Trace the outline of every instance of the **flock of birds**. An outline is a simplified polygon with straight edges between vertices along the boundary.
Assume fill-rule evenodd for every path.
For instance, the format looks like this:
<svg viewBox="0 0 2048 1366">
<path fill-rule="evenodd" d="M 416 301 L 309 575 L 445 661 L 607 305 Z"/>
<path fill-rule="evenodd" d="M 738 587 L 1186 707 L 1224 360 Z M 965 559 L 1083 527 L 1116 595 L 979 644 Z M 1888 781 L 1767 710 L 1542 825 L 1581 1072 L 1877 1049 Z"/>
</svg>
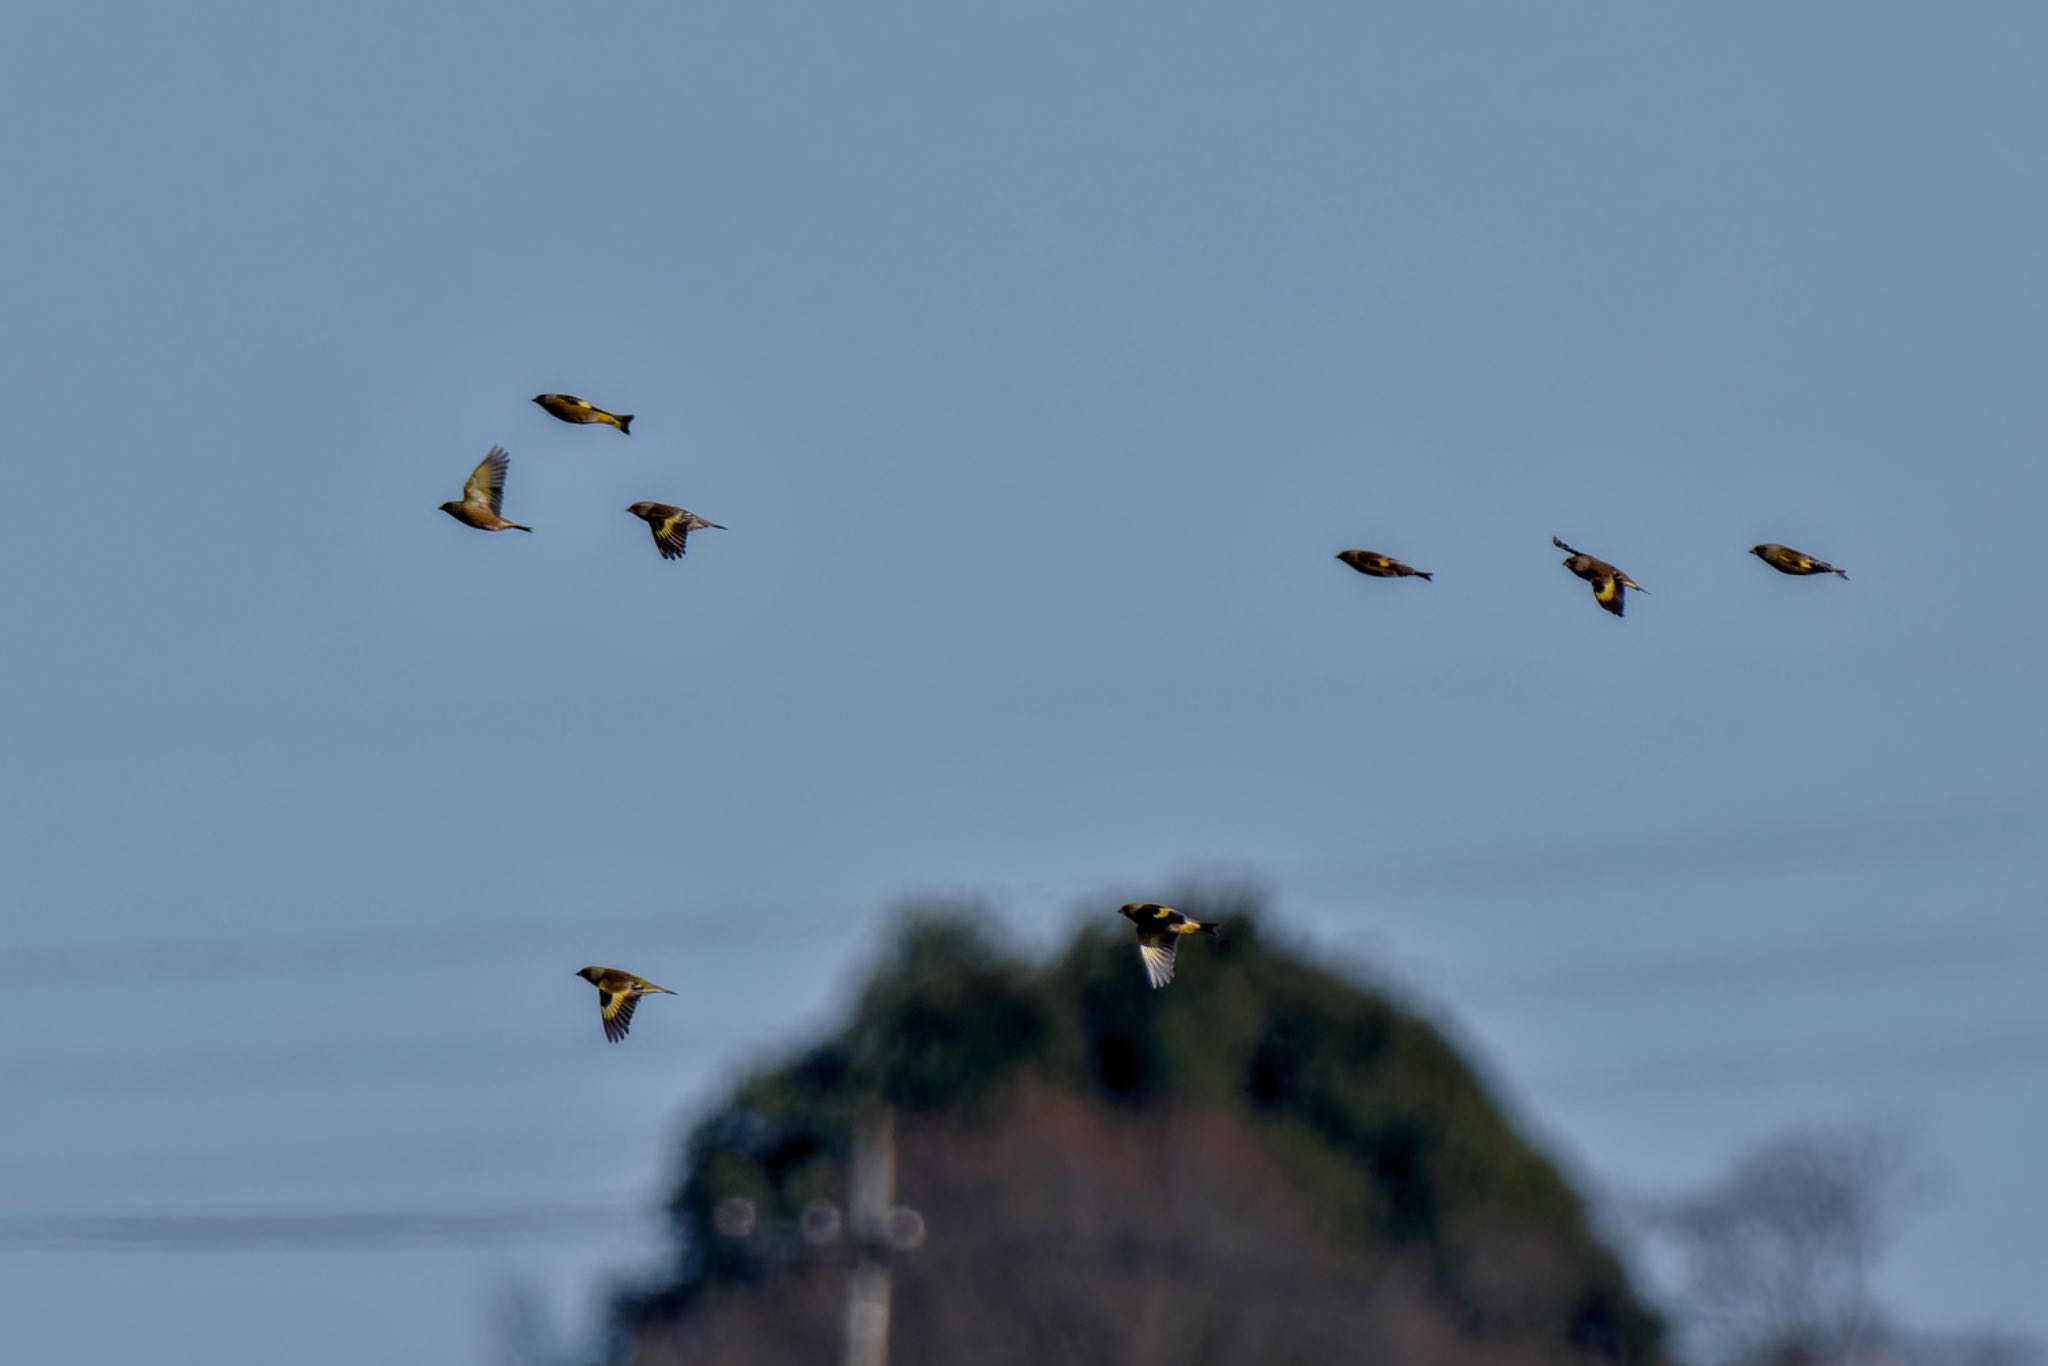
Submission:
<svg viewBox="0 0 2048 1366">
<path fill-rule="evenodd" d="M 1133 923 L 1143 968 L 1153 989 L 1162 988 L 1173 980 L 1178 943 L 1188 934 L 1217 934 L 1218 922 L 1203 922 L 1162 904 L 1131 902 L 1118 907 L 1118 913 Z M 589 965 L 576 972 L 597 989 L 601 1023 L 607 1041 L 618 1042 L 627 1034 L 638 1000 L 652 994 L 677 994 L 623 969 Z"/>
<path fill-rule="evenodd" d="M 510 521 L 502 515 L 503 492 L 510 458 L 504 447 L 494 445 L 465 481 L 462 499 L 443 502 L 439 508 L 465 525 L 484 531 L 520 530 L 530 533 L 533 528 Z M 655 501 L 638 501 L 625 510 L 647 522 L 662 558 L 671 559 L 684 555 L 689 531 L 704 529 L 727 529 L 687 510 Z M 613 414 L 571 394 L 544 393 L 532 400 L 546 412 L 567 423 L 608 425 L 628 435 L 634 414 Z"/>
<path fill-rule="evenodd" d="M 1216 934 L 1217 926 L 1155 902 L 1130 902 L 1119 907 L 1117 912 L 1133 924 L 1143 969 L 1153 989 L 1173 981 L 1178 943 L 1189 934 Z M 462 499 L 441 503 L 441 509 L 465 525 L 484 531 L 533 530 L 502 516 L 502 499 L 510 457 L 503 447 L 494 445 L 465 482 Z M 598 991 L 601 1022 L 607 1040 L 617 1042 L 626 1037 L 638 999 L 651 994 L 676 994 L 625 970 L 591 965 L 577 972 Z M 1596 604 L 1617 617 L 1624 616 L 1626 590 L 1646 591 L 1616 565 L 1575 549 L 1553 536 L 1553 544 L 1567 553 L 1562 566 L 1590 585 Z M 655 501 L 639 501 L 625 509 L 647 523 L 664 560 L 683 556 L 690 531 L 725 528 L 685 509 Z M 543 393 L 532 400 L 547 413 L 568 424 L 609 426 L 628 435 L 634 414 L 615 414 L 569 394 Z M 1843 569 L 1779 543 L 1753 545 L 1749 552 L 1780 573 L 1797 576 L 1828 574 L 1848 579 Z M 1416 577 L 1429 582 L 1434 575 L 1372 550 L 1348 549 L 1335 557 L 1362 575 L 1378 578 Z"/>
<path fill-rule="evenodd" d="M 1562 563 L 1571 573 L 1590 584 L 1596 603 L 1619 618 L 1625 614 L 1625 590 L 1647 591 L 1611 563 L 1579 551 L 1553 536 L 1552 544 L 1568 553 Z M 1782 544 L 1766 543 L 1750 547 L 1750 552 L 1772 568 L 1789 575 L 1831 574 L 1847 580 L 1847 574 L 1840 568 Z M 1382 578 L 1417 577 L 1429 582 L 1434 576 L 1376 552 L 1355 549 L 1339 552 L 1335 557 L 1363 575 Z"/>
</svg>

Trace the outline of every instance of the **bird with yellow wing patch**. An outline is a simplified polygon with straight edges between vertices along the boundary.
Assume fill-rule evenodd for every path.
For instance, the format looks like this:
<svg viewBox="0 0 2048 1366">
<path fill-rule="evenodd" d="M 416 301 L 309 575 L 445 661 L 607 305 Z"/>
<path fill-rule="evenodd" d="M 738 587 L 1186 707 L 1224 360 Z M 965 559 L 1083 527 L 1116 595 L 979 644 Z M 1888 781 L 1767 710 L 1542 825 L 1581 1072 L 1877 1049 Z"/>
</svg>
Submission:
<svg viewBox="0 0 2048 1366">
<path fill-rule="evenodd" d="M 510 459 L 504 448 L 494 445 L 465 482 L 462 499 L 443 502 L 439 508 L 467 526 L 488 531 L 512 529 L 531 532 L 532 528 L 509 521 L 500 515 L 504 483 Z"/>
<path fill-rule="evenodd" d="M 626 1037 L 638 999 L 648 994 L 676 994 L 635 975 L 618 969 L 587 965 L 575 974 L 594 984 L 598 992 L 601 1020 L 607 1041 L 617 1042 Z"/>
<path fill-rule="evenodd" d="M 602 409 L 576 396 L 556 393 L 543 393 L 531 400 L 545 411 L 563 422 L 586 425 L 590 424 L 609 425 L 626 434 L 630 434 L 630 425 L 633 420 L 634 414 L 615 414 Z"/>
<path fill-rule="evenodd" d="M 1570 572 L 1591 584 L 1594 599 L 1603 609 L 1618 617 L 1624 616 L 1625 588 L 1646 592 L 1626 574 L 1608 562 L 1580 552 L 1553 536 L 1553 545 L 1567 552 L 1567 558 L 1561 562 Z"/>
<path fill-rule="evenodd" d="M 627 511 L 648 523 L 659 552 L 665 560 L 684 555 L 687 536 L 690 531 L 704 529 L 728 529 L 722 525 L 711 522 L 687 510 L 658 502 L 642 501 L 628 506 Z"/>
<path fill-rule="evenodd" d="M 1117 912 L 1132 922 L 1136 932 L 1142 963 L 1153 989 L 1162 988 L 1173 980 L 1178 942 L 1184 936 L 1197 933 L 1215 935 L 1218 926 L 1212 922 L 1200 922 L 1172 908 L 1156 903 L 1124 903 Z"/>
</svg>

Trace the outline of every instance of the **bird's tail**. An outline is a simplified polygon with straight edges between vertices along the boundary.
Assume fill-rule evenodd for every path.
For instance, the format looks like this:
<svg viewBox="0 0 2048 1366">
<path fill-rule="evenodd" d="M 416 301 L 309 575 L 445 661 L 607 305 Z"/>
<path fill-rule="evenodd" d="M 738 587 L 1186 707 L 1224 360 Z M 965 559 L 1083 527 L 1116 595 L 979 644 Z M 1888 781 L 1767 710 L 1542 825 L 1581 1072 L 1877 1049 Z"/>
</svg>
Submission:
<svg viewBox="0 0 2048 1366">
<path fill-rule="evenodd" d="M 617 425 L 620 431 L 625 434 L 630 434 L 630 425 L 634 418 L 633 414 L 617 415 Z"/>
<path fill-rule="evenodd" d="M 1215 936 L 1218 930 L 1218 925 L 1214 922 L 1197 922 L 1194 927 L 1197 933 Z"/>
<path fill-rule="evenodd" d="M 1632 580 L 1625 577 L 1620 580 L 1623 586 L 1633 591 L 1647 593 L 1648 590 L 1643 588 Z"/>
<path fill-rule="evenodd" d="M 1849 577 L 1846 572 L 1838 568 L 1830 567 L 1829 572 L 1834 575 L 1842 578 L 1846 581 Z"/>
<path fill-rule="evenodd" d="M 513 529 L 531 533 L 533 529 L 528 526 L 517 524 L 508 524 L 506 529 Z"/>
<path fill-rule="evenodd" d="M 706 523 L 706 527 L 710 529 L 729 529 L 721 524 L 711 523 Z"/>
<path fill-rule="evenodd" d="M 1559 538 L 1553 535 L 1552 540 L 1555 547 L 1565 550 L 1569 554 L 1580 554 L 1574 548 L 1565 543 Z"/>
<path fill-rule="evenodd" d="M 1433 581 L 1433 573 L 1424 571 L 1416 570 L 1413 575 L 1423 578 L 1426 581 Z"/>
</svg>

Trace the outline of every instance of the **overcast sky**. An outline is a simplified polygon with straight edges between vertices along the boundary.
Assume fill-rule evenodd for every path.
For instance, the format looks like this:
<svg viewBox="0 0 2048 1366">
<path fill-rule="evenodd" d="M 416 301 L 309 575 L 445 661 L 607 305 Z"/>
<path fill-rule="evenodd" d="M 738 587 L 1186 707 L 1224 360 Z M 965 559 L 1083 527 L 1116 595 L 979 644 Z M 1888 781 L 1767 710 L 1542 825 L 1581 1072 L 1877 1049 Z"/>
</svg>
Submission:
<svg viewBox="0 0 2048 1366">
<path fill-rule="evenodd" d="M 653 1206 L 694 1103 L 831 1015 L 894 896 L 950 888 L 997 897 L 1027 941 L 1202 868 L 1262 877 L 1290 930 L 1404 984 L 1470 1044 L 1526 1120 L 1581 1177 L 1624 1191 L 1698 1182 L 1782 1124 L 1877 1114 L 1917 1126 L 1941 1193 L 1885 1268 L 1885 1292 L 1921 1321 L 2048 1331 L 2039 1284 L 2039 1135 L 2048 1121 L 2048 806 L 2037 529 L 2045 494 L 2047 13 L 2032 4 L 1301 5 L 1178 4 L 43 6 L 13 15 L 0 56 L 0 363 L 4 369 L 0 1054 L 0 1260 L 9 1347 L 22 1359 L 247 1361 L 490 1360 L 484 1302 L 512 1274 L 586 1317 L 607 1274 L 659 1264 L 651 1228 L 581 1235 L 562 1209 Z M 187 1233 L 189 1215 L 308 1215 L 285 1250 L 50 1250 L 79 1215 L 168 1216 L 134 1236 Z M 493 442 L 512 452 L 505 510 L 532 535 L 475 533 L 437 511 Z M 577 966 L 620 964 L 674 988 L 609 1048 Z M 1615 621 L 1559 565 L 1552 534 L 1617 563 L 1648 589 Z M 674 502 L 727 525 L 665 563 L 626 503 Z M 440 1221 L 395 1251 L 337 1250 L 337 1216 L 402 1210 Z M 637 414 L 632 434 L 557 423 L 527 401 L 550 389 Z M 1743 551 L 1782 541 L 1845 565 L 1852 580 L 1781 578 Z M 1436 572 L 1435 582 L 1364 580 L 1330 558 L 1359 545 Z M 463 1210 L 518 1225 L 483 1246 L 432 1243 Z"/>
</svg>

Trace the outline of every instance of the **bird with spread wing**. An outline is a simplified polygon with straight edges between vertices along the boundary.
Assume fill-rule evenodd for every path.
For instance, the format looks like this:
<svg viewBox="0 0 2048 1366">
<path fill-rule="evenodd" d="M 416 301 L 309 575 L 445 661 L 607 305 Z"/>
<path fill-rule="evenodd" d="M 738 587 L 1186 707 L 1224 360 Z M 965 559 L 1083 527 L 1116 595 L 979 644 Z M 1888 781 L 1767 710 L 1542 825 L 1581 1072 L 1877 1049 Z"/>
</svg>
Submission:
<svg viewBox="0 0 2048 1366">
<path fill-rule="evenodd" d="M 465 482 L 462 499 L 443 502 L 439 508 L 464 524 L 481 530 L 494 531 L 513 529 L 530 532 L 532 528 L 509 521 L 500 515 L 504 484 L 510 457 L 504 448 L 494 445 Z"/>
<path fill-rule="evenodd" d="M 1118 908 L 1118 913 L 1131 921 L 1135 928 L 1142 962 L 1149 981 L 1155 989 L 1164 987 L 1174 979 L 1177 946 L 1181 937 L 1196 933 L 1215 935 L 1218 926 L 1212 922 L 1200 922 L 1172 908 L 1155 903 L 1126 903 Z"/>
<path fill-rule="evenodd" d="M 606 1038 L 613 1043 L 622 1040 L 627 1034 L 638 999 L 648 994 L 676 994 L 635 975 L 618 969 L 587 965 L 575 974 L 594 984 L 598 992 L 601 1020 Z"/>
<path fill-rule="evenodd" d="M 631 504 L 626 511 L 647 522 L 659 551 L 665 560 L 684 555 L 687 536 L 690 531 L 704 529 L 728 529 L 722 525 L 712 522 L 684 509 L 657 502 L 644 501 Z"/>
<path fill-rule="evenodd" d="M 1624 616 L 1625 588 L 1646 592 L 1625 573 L 1609 563 L 1578 551 L 1553 535 L 1553 545 L 1567 552 L 1567 558 L 1561 562 L 1569 571 L 1591 585 L 1595 600 L 1603 609 L 1618 617 Z"/>
</svg>

